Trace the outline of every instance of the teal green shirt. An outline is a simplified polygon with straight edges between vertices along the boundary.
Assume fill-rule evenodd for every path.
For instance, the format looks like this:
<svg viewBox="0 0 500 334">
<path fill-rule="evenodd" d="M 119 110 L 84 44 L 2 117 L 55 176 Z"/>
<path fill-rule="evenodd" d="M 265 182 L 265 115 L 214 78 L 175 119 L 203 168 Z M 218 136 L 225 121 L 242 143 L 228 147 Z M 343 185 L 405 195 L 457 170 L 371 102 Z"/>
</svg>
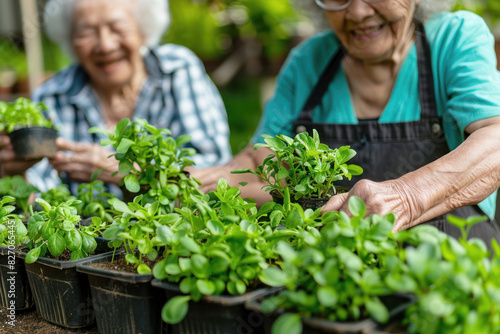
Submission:
<svg viewBox="0 0 500 334">
<path fill-rule="evenodd" d="M 494 39 L 483 19 L 472 13 L 464 11 L 452 13 L 441 13 L 430 20 L 424 25 L 430 45 L 438 115 L 443 116 L 444 130 L 449 148 L 453 150 L 464 141 L 464 130 L 470 123 L 482 119 L 500 115 L 500 74 L 496 68 L 496 58 L 494 48 Z M 261 134 L 277 135 L 282 134 L 293 136 L 292 124 L 296 119 L 323 70 L 339 47 L 339 42 L 332 31 L 316 35 L 292 50 L 278 77 L 275 95 L 267 105 L 259 126 L 251 141 L 262 142 Z M 420 104 L 419 100 L 417 58 L 416 48 L 413 43 L 397 77 L 390 99 L 378 120 L 383 123 L 417 121 L 420 117 Z M 350 93 L 345 74 L 341 67 L 323 98 L 322 105 L 317 107 L 313 114 L 313 121 L 320 123 L 357 124 L 358 120 L 353 109 Z M 494 218 L 495 210 L 496 192 L 479 205 L 490 218 Z"/>
</svg>

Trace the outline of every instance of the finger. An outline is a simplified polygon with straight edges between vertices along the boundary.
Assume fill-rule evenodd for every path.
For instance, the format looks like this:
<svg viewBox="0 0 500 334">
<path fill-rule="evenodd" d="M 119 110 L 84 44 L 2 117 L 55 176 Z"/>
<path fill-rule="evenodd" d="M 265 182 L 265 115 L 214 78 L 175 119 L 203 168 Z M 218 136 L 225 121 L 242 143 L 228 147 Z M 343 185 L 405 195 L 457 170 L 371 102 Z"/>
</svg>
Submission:
<svg viewBox="0 0 500 334">
<path fill-rule="evenodd" d="M 10 143 L 10 139 L 9 137 L 4 135 L 0 135 L 0 148 L 2 148 L 10 146 L 11 142 Z"/>
<path fill-rule="evenodd" d="M 91 146 L 90 144 L 86 143 L 77 142 L 69 141 L 59 136 L 56 140 L 56 144 L 60 150 L 63 150 L 77 152 L 83 152 L 88 151 Z"/>
<path fill-rule="evenodd" d="M 343 206 L 348 196 L 348 193 L 343 193 L 334 196 L 323 206 L 321 210 L 321 214 L 323 214 L 327 212 L 328 211 L 339 211 Z"/>
<path fill-rule="evenodd" d="M 4 150 L 0 150 L 0 161 L 11 161 L 16 159 L 16 156 L 14 151 L 10 149 L 2 149 Z"/>
<path fill-rule="evenodd" d="M 79 182 L 91 182 L 91 175 L 93 175 L 88 173 L 88 172 L 70 172 L 72 173 L 68 173 L 68 177 L 72 180 Z"/>
</svg>

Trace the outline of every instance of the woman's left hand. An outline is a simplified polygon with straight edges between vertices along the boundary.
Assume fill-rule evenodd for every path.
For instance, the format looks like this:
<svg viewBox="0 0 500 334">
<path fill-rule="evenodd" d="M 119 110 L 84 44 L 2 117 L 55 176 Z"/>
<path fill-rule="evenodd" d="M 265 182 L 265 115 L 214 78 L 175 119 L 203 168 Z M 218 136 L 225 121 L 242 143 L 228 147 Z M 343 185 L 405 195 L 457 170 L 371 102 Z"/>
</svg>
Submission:
<svg viewBox="0 0 500 334">
<path fill-rule="evenodd" d="M 348 206 L 350 196 L 356 196 L 363 200 L 366 206 L 366 216 L 377 214 L 382 216 L 392 212 L 396 215 L 397 219 L 392 232 L 395 232 L 412 227 L 418 224 L 421 215 L 423 210 L 421 201 L 407 192 L 399 180 L 395 180 L 380 182 L 375 182 L 365 179 L 358 182 L 353 186 L 349 192 L 333 196 L 322 209 L 322 213 L 329 211 L 344 211 L 350 214 Z"/>
<path fill-rule="evenodd" d="M 120 173 L 112 177 L 112 173 L 118 171 L 118 161 L 113 157 L 109 157 L 113 152 L 109 151 L 97 144 L 74 142 L 66 140 L 60 137 L 56 141 L 59 150 L 71 152 L 68 154 L 58 151 L 56 157 L 50 162 L 58 172 L 66 172 L 72 180 L 83 182 L 90 182 L 92 174 L 101 169 L 98 177 L 101 181 L 118 184 L 121 178 Z"/>
</svg>

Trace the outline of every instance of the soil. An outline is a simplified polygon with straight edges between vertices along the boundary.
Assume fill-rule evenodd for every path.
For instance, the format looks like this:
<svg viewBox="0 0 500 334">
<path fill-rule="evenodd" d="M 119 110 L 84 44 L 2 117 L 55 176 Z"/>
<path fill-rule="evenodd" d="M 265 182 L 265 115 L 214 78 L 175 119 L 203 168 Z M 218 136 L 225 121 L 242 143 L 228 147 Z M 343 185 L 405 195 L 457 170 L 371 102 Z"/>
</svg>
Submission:
<svg viewBox="0 0 500 334">
<path fill-rule="evenodd" d="M 63 334 L 70 333 L 93 334 L 99 334 L 96 324 L 89 327 L 81 329 L 67 329 L 50 323 L 44 320 L 36 313 L 35 309 L 24 311 L 16 311 L 15 318 L 16 322 L 14 327 L 11 326 L 6 322 L 11 320 L 7 318 L 6 309 L 0 309 L 0 334 Z"/>
<path fill-rule="evenodd" d="M 114 259 L 114 262 L 105 262 L 89 264 L 90 267 L 101 269 L 121 271 L 129 272 L 133 273 L 137 273 L 137 270 L 132 265 L 128 264 L 124 258 Z M 162 259 L 158 258 L 153 261 L 149 260 L 146 255 L 143 255 L 142 261 L 146 264 L 151 268 L 153 268 L 155 264 Z"/>
</svg>

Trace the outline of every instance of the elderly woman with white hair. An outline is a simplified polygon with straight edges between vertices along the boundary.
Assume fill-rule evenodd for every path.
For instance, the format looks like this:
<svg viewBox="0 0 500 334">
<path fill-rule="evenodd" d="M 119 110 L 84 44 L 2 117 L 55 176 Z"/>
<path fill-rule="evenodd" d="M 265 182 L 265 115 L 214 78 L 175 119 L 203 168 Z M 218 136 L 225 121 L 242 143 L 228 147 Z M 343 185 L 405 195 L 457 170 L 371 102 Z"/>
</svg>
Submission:
<svg viewBox="0 0 500 334">
<path fill-rule="evenodd" d="M 456 237 L 460 236 L 460 231 L 446 221 L 444 214 L 451 213 L 463 217 L 485 213 L 491 220 L 474 226 L 469 236 L 482 238 L 489 245 L 492 237 L 500 241 L 499 229 L 494 219 L 496 191 L 500 184 L 500 76 L 497 70 L 493 38 L 486 24 L 480 17 L 468 12 L 443 12 L 449 1 L 423 0 L 314 0 L 317 7 L 323 11 L 331 29 L 314 36 L 292 51 L 279 75 L 275 95 L 268 104 L 253 142 L 262 142 L 261 134 L 294 136 L 297 132 L 317 130 L 323 142 L 333 147 L 349 145 L 358 152 L 352 162 L 364 168 L 364 174 L 352 180 L 350 192 L 333 196 L 323 209 L 348 211 L 348 197 L 357 196 L 365 201 L 368 214 L 396 213 L 398 218 L 393 231 L 405 229 L 427 222 Z M 263 202 L 269 199 L 261 189 L 262 182 L 251 175 L 230 175 L 229 170 L 257 167 L 271 152 L 266 147 L 254 151 L 250 146 L 224 167 L 214 167 L 192 173 L 202 181 L 206 190 L 213 188 L 218 177 L 227 177 L 234 186 L 242 180 L 250 183 L 241 189 L 244 194 Z"/>
<path fill-rule="evenodd" d="M 102 169 L 99 178 L 112 184 L 117 184 L 121 176 L 111 174 L 118 170 L 116 159 L 108 159 L 110 152 L 99 145 L 100 135 L 87 133 L 90 127 L 113 128 L 124 117 L 145 119 L 158 128 L 169 128 L 174 136 L 189 134 L 192 139 L 190 144 L 198 153 L 192 158 L 198 166 L 204 167 L 227 162 L 231 157 L 226 111 L 219 93 L 206 73 L 200 60 L 190 51 L 184 47 L 171 44 L 157 45 L 169 24 L 168 0 L 50 0 L 45 9 L 45 26 L 48 36 L 63 47 L 76 60 L 76 64 L 60 71 L 47 81 L 33 93 L 33 101 L 42 101 L 48 106 L 50 114 L 61 135 L 57 142 L 60 149 L 72 153 L 67 155 L 60 152 L 52 162 L 53 169 L 46 160 L 28 170 L 26 174 L 29 180 L 43 191 L 53 187 L 58 183 L 58 171 L 64 176 L 74 192 L 79 182 L 89 182 L 94 171 Z M 0 153 L 1 164 L 4 174 L 23 173 L 30 164 L 13 161 L 13 155 L 9 151 L 7 139 L 2 138 L 4 148 Z"/>
</svg>

